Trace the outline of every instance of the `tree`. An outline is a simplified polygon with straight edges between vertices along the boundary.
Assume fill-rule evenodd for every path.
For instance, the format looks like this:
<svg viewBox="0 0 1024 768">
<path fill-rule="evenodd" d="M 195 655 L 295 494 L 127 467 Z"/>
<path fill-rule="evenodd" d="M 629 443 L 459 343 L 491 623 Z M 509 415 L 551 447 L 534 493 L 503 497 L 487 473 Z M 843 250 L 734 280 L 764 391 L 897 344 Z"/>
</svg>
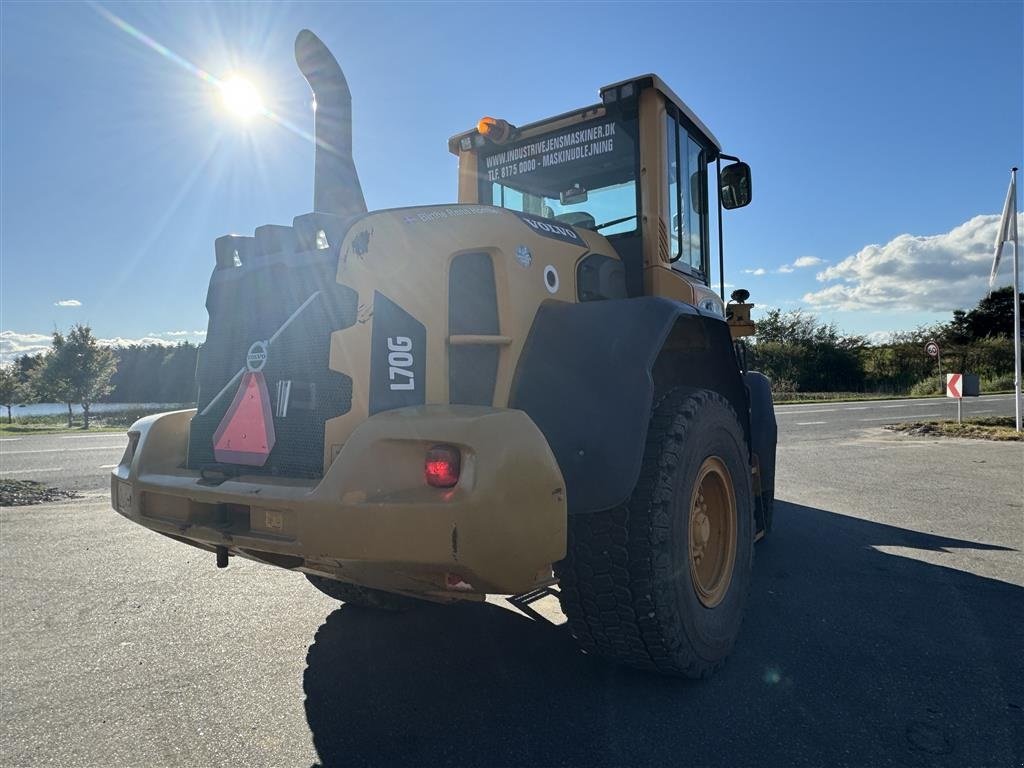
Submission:
<svg viewBox="0 0 1024 768">
<path fill-rule="evenodd" d="M 777 391 L 858 391 L 863 387 L 864 373 L 859 352 L 868 345 L 863 337 L 841 335 L 835 324 L 825 324 L 815 316 L 799 309 L 783 312 L 778 309 L 769 309 L 757 322 L 757 333 L 750 353 L 752 365 L 768 375 Z"/>
<path fill-rule="evenodd" d="M 74 401 L 71 379 L 72 373 L 70 356 L 63 351 L 66 346 L 66 338 L 58 331 L 54 331 L 51 350 L 47 352 L 41 365 L 35 368 L 31 374 L 32 387 L 38 400 L 45 402 L 61 402 L 66 404 L 68 413 L 68 429 L 73 426 L 72 406 Z"/>
<path fill-rule="evenodd" d="M 954 311 L 954 320 L 949 326 L 960 326 L 970 341 L 998 336 L 1013 336 L 1013 297 L 1012 286 L 1007 286 L 993 291 L 979 301 L 975 308 L 965 313 L 960 310 Z"/>
<path fill-rule="evenodd" d="M 12 422 L 11 407 L 22 402 L 26 399 L 26 389 L 19 379 L 17 370 L 15 366 L 2 365 L 0 369 L 0 404 L 7 409 L 8 424 Z"/>
<path fill-rule="evenodd" d="M 72 404 L 77 402 L 83 407 L 83 428 L 89 429 L 90 406 L 112 390 L 111 378 L 116 370 L 116 359 L 114 353 L 108 348 L 100 346 L 87 325 L 75 324 L 66 337 L 54 331 L 52 349 L 48 354 L 38 380 L 38 390 L 68 405 L 68 426 L 72 427 Z"/>
</svg>

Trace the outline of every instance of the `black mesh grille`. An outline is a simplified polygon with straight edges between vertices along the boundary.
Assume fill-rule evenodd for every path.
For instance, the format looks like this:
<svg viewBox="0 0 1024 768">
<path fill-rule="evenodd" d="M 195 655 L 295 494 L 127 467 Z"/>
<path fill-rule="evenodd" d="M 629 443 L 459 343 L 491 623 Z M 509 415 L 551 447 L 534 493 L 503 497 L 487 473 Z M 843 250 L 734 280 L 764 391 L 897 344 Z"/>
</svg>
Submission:
<svg viewBox="0 0 1024 768">
<path fill-rule="evenodd" d="M 454 257 L 449 274 L 449 334 L 454 335 L 498 335 L 499 323 L 493 263 L 488 253 L 467 253 Z M 492 405 L 499 361 L 499 347 L 491 345 L 449 346 L 449 384 L 450 402 L 454 404 Z"/>
<path fill-rule="evenodd" d="M 324 421 L 351 410 L 352 379 L 329 369 L 330 333 L 354 324 L 357 310 L 357 293 L 336 283 L 337 253 L 319 252 L 261 257 L 246 253 L 240 266 L 220 265 L 213 275 L 207 299 L 209 318 L 207 341 L 200 350 L 198 369 L 198 414 L 192 419 L 187 464 L 193 469 L 215 466 L 225 469 L 244 469 L 244 473 L 316 478 L 322 475 L 324 456 Z M 238 388 L 235 382 L 218 398 L 218 394 L 244 365 L 251 343 L 271 339 L 287 320 L 316 292 L 320 292 L 269 345 L 263 374 L 270 394 L 276 441 L 264 467 L 239 467 L 217 464 L 213 449 L 213 437 Z M 287 393 L 287 409 L 281 398 Z M 216 398 L 214 403 L 204 415 L 203 411 Z"/>
</svg>

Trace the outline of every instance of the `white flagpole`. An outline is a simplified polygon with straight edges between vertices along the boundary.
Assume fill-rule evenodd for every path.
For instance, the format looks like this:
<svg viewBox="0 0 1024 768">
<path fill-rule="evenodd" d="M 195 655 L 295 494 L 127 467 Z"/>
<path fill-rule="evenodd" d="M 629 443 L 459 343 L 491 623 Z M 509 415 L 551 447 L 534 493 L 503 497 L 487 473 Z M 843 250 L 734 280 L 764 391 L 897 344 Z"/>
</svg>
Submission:
<svg viewBox="0 0 1024 768">
<path fill-rule="evenodd" d="M 1021 331 L 1019 269 L 1019 233 L 1017 223 L 1016 173 L 1018 169 L 1014 166 L 1011 170 L 1011 185 L 1013 189 L 1013 203 L 1011 211 L 1013 218 L 1014 231 L 1013 248 L 1013 275 L 1012 284 L 1014 315 L 1014 349 L 1015 371 L 1015 424 L 1017 433 L 1022 431 L 1022 404 Z"/>
</svg>

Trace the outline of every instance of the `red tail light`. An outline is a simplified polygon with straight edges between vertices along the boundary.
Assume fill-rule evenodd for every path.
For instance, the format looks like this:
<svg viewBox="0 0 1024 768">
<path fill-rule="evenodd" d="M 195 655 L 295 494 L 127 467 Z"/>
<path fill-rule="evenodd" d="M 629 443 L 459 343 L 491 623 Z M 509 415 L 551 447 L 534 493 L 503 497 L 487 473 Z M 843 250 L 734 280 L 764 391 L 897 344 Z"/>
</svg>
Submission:
<svg viewBox="0 0 1024 768">
<path fill-rule="evenodd" d="M 460 472 L 460 453 L 457 448 L 447 445 L 438 445 L 430 448 L 426 454 L 424 473 L 427 484 L 433 487 L 442 488 L 452 488 L 458 483 Z"/>
</svg>

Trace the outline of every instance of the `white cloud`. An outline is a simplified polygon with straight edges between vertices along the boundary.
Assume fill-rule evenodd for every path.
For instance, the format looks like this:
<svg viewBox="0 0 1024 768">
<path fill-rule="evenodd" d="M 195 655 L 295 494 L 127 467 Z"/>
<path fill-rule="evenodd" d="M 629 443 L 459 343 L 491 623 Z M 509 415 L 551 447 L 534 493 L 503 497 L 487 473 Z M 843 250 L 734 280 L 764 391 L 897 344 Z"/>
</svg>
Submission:
<svg viewBox="0 0 1024 768">
<path fill-rule="evenodd" d="M 873 331 L 864 335 L 870 344 L 875 345 L 883 345 L 891 342 L 895 333 L 894 331 Z"/>
<path fill-rule="evenodd" d="M 824 263 L 824 260 L 813 256 L 798 257 L 792 264 L 785 264 L 772 271 L 777 274 L 789 274 L 798 269 L 814 266 Z M 746 271 L 752 274 L 765 274 L 764 269 L 759 272 L 747 270 Z"/>
<path fill-rule="evenodd" d="M 50 349 L 52 336 L 47 334 L 27 333 L 21 333 L 5 330 L 0 332 L 0 362 L 5 363 L 16 357 L 26 354 L 32 355 Z"/>
<path fill-rule="evenodd" d="M 177 331 L 157 332 L 150 332 L 150 335 L 154 336 L 177 337 L 200 336 L 206 336 L 207 332 L 206 330 L 197 330 L 193 331 L 183 330 L 175 330 Z"/>
<path fill-rule="evenodd" d="M 164 346 L 175 346 L 178 342 L 154 336 L 145 336 L 143 337 L 134 339 L 130 338 L 118 337 L 104 339 L 98 337 L 97 342 L 101 345 L 113 347 L 124 347 L 134 345 L 148 345 L 152 344 Z"/>
<path fill-rule="evenodd" d="M 979 215 L 943 234 L 927 236 L 900 235 L 883 245 L 870 245 L 816 275 L 820 282 L 833 284 L 805 295 L 804 300 L 814 306 L 842 310 L 909 310 L 942 312 L 971 307 L 986 293 L 999 215 Z M 997 285 L 1009 283 L 1009 260 L 1004 256 Z M 1024 229 L 1024 214 L 1019 214 L 1019 226 Z"/>
<path fill-rule="evenodd" d="M 26 333 L 5 330 L 0 332 L 0 363 L 7 363 L 17 357 L 27 354 L 32 355 L 51 349 L 52 334 Z M 164 346 L 174 346 L 182 342 L 181 333 L 188 335 L 206 336 L 204 330 L 194 332 L 176 332 L 154 333 L 138 338 L 116 337 L 96 340 L 102 345 L 113 347 L 154 344 Z M 177 336 L 173 339 L 161 338 L 164 336 Z"/>
<path fill-rule="evenodd" d="M 755 269 L 745 269 L 743 273 L 759 276 L 765 275 L 768 272 L 763 268 L 757 268 Z"/>
<path fill-rule="evenodd" d="M 64 307 L 78 307 L 82 306 L 82 302 L 76 299 L 65 299 L 63 300 L 59 300 L 53 303 L 55 306 Z"/>
</svg>

